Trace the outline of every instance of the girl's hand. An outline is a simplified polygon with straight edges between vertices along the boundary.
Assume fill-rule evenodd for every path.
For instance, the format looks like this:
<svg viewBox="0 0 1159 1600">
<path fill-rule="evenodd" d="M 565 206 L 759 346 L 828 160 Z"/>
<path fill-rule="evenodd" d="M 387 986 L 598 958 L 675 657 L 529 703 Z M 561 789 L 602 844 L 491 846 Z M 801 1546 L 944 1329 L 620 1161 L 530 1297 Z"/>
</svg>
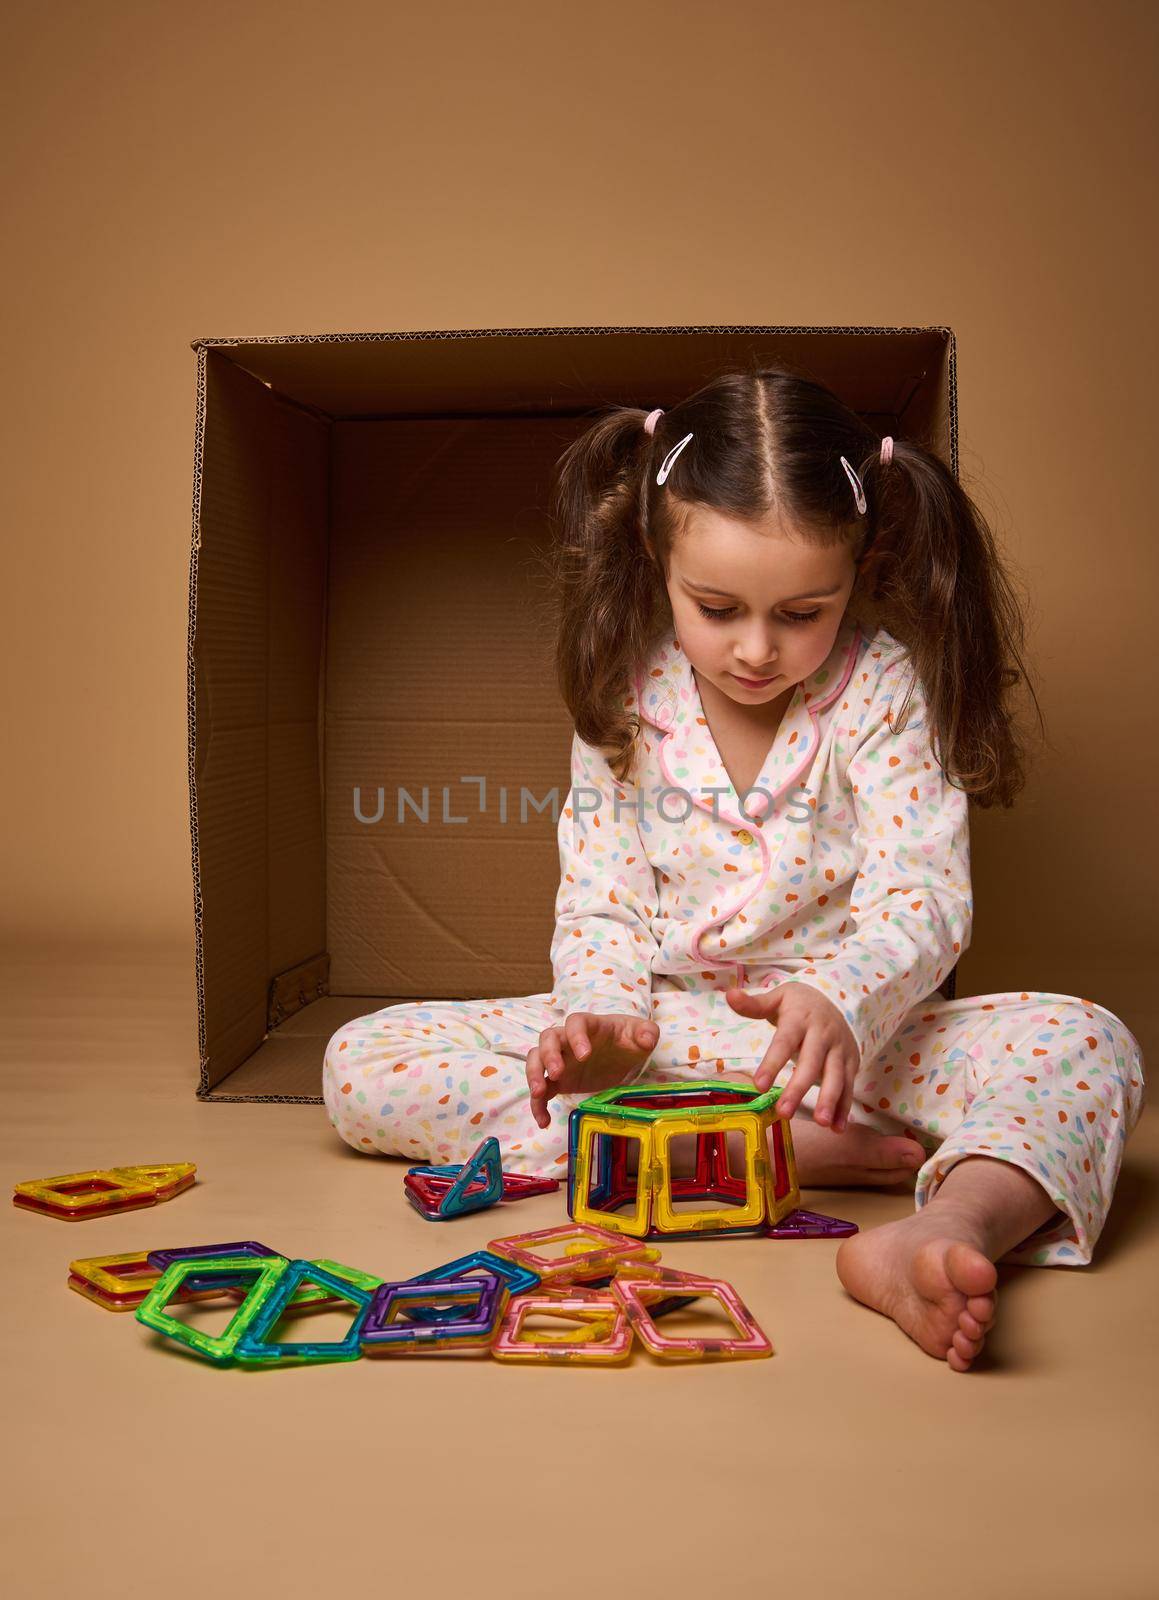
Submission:
<svg viewBox="0 0 1159 1600">
<path fill-rule="evenodd" d="M 531 1096 L 531 1111 L 538 1126 L 546 1129 L 550 1123 L 548 1101 L 558 1093 L 594 1092 L 623 1083 L 654 1050 L 659 1037 L 659 1026 L 634 1015 L 600 1015 L 580 1012 L 568 1014 L 562 1025 L 546 1028 L 526 1058 L 526 1074 Z"/>
<path fill-rule="evenodd" d="M 813 1121 L 844 1131 L 853 1094 L 853 1088 L 860 1055 L 856 1039 L 837 1007 L 817 990 L 807 984 L 789 981 L 757 994 L 737 988 L 727 990 L 727 1002 L 742 1015 L 766 1019 L 775 1024 L 775 1036 L 754 1075 L 754 1084 L 762 1092 L 766 1091 L 791 1056 L 797 1063 L 776 1105 L 777 1115 L 791 1117 L 811 1084 L 822 1083 Z"/>
</svg>

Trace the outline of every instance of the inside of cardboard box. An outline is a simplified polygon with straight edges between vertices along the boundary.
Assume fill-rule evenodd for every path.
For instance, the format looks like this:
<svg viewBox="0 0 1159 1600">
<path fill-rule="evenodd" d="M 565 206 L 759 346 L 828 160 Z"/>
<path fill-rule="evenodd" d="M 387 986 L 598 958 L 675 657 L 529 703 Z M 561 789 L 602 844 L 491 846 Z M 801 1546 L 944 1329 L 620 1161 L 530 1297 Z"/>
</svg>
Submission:
<svg viewBox="0 0 1159 1600">
<path fill-rule="evenodd" d="M 191 783 L 203 1096 L 233 1099 L 318 1100 L 324 1044 L 342 1023 L 402 999 L 515 996 L 551 990 L 548 956 L 558 875 L 556 820 L 568 783 L 571 723 L 554 684 L 544 561 L 552 473 L 562 451 L 604 404 L 669 405 L 721 369 L 761 351 L 817 375 L 880 429 L 926 436 L 956 468 L 952 340 L 947 330 L 531 330 L 199 343 L 199 401 L 191 603 Z"/>
</svg>

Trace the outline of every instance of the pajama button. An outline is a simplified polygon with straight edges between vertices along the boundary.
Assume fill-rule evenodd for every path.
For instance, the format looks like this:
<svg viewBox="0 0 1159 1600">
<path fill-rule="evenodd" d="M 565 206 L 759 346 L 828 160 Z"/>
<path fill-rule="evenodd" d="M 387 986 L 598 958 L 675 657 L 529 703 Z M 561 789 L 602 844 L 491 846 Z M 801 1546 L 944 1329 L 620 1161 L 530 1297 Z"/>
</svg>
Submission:
<svg viewBox="0 0 1159 1600">
<path fill-rule="evenodd" d="M 745 845 L 751 845 L 754 841 L 754 836 L 748 829 L 741 829 L 737 835 L 738 839 Z"/>
</svg>

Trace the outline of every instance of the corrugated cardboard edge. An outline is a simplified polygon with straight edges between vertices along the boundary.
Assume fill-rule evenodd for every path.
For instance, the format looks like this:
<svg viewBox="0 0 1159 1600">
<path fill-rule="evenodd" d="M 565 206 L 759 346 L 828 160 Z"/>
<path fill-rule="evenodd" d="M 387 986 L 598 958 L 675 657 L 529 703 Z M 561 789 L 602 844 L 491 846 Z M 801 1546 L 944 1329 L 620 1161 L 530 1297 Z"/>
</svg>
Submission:
<svg viewBox="0 0 1159 1600">
<path fill-rule="evenodd" d="M 195 934 L 195 962 L 198 1015 L 199 1099 L 209 1097 L 209 1085 L 204 975 L 203 920 L 197 804 L 196 755 L 196 701 L 195 656 L 198 563 L 201 541 L 201 504 L 207 380 L 207 350 L 196 346 L 197 364 L 193 487 L 192 492 L 192 538 L 190 558 L 188 604 L 187 669 L 188 770 Z"/>
<path fill-rule="evenodd" d="M 956 479 L 959 475 L 956 338 L 949 325 L 862 325 L 620 325 L 561 327 L 478 328 L 470 329 L 286 335 L 261 335 L 249 337 L 202 337 L 190 342 L 198 357 L 198 423 L 204 418 L 204 354 L 209 348 L 222 349 L 251 345 L 415 342 L 470 338 L 635 335 L 707 334 L 788 336 L 820 334 L 859 336 L 942 334 L 945 338 L 947 355 L 951 468 Z M 195 442 L 195 543 L 197 538 L 196 513 L 200 482 L 202 430 L 199 426 Z"/>
<path fill-rule="evenodd" d="M 241 1103 L 324 1103 L 322 1096 L 230 1095 L 215 1094 L 210 1088 L 205 1005 L 202 899 L 197 810 L 195 649 L 197 586 L 207 387 L 207 351 L 249 345 L 274 344 L 409 342 L 473 338 L 543 337 L 620 334 L 665 336 L 703 333 L 772 336 L 823 334 L 853 336 L 939 333 L 945 336 L 949 399 L 951 469 L 956 479 L 959 475 L 956 339 L 952 329 L 941 325 L 919 326 L 619 325 L 615 326 L 503 328 L 255 336 L 247 338 L 198 338 L 190 343 L 197 357 L 192 524 L 188 601 L 187 672 L 188 771 L 195 930 L 195 957 L 198 1018 L 199 1081 L 196 1098 Z M 947 999 L 954 999 L 956 991 L 956 966 L 940 987 Z"/>
</svg>

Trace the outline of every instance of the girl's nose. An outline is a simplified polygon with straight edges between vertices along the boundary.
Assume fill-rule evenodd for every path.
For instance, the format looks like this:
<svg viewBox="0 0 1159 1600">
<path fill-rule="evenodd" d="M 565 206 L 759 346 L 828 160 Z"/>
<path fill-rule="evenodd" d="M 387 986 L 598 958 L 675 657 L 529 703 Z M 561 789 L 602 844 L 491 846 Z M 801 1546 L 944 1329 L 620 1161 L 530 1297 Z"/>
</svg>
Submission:
<svg viewBox="0 0 1159 1600">
<path fill-rule="evenodd" d="M 777 653 L 775 644 L 767 629 L 755 629 L 740 638 L 740 652 L 743 665 L 738 669 L 742 675 L 755 678 L 772 676 L 776 669 Z"/>
</svg>

